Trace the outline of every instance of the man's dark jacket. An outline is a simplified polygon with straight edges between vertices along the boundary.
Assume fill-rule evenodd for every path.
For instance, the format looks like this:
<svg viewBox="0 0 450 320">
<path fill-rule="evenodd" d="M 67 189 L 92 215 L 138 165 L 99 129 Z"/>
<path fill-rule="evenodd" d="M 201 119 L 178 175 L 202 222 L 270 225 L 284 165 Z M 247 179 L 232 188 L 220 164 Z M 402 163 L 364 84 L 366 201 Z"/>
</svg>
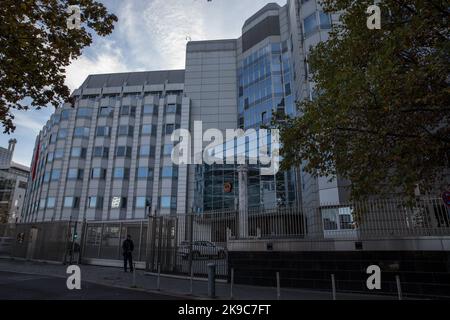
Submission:
<svg viewBox="0 0 450 320">
<path fill-rule="evenodd" d="M 122 247 L 124 256 L 132 253 L 134 249 L 134 244 L 132 240 L 128 239 L 126 239 L 123 243 Z"/>
</svg>

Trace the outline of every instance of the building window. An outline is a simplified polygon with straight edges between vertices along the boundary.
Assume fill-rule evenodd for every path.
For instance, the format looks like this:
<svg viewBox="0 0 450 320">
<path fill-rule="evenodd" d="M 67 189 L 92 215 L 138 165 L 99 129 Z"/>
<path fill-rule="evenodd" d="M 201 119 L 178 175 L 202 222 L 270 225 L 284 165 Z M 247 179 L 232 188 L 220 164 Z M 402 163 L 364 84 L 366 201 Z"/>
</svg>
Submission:
<svg viewBox="0 0 450 320">
<path fill-rule="evenodd" d="M 166 109 L 166 113 L 171 114 L 176 114 L 178 109 L 176 104 L 171 104 L 167 105 Z"/>
<path fill-rule="evenodd" d="M 322 11 L 320 11 L 319 14 L 320 24 L 320 28 L 323 29 L 330 29 L 331 27 L 331 19 L 330 15 Z"/>
<path fill-rule="evenodd" d="M 77 115 L 78 118 L 89 118 L 89 120 L 92 116 L 92 109 L 90 108 L 78 108 Z"/>
<path fill-rule="evenodd" d="M 139 149 L 139 156 L 142 157 L 147 157 L 151 155 L 151 147 L 149 146 L 140 146 Z"/>
<path fill-rule="evenodd" d="M 144 105 L 142 111 L 143 115 L 153 115 L 156 109 L 155 110 L 154 105 Z"/>
<path fill-rule="evenodd" d="M 317 21 L 316 12 L 315 12 L 312 14 L 304 19 L 304 30 L 305 36 L 307 36 L 311 34 L 317 30 Z"/>
<path fill-rule="evenodd" d="M 56 142 L 57 140 L 57 135 L 56 134 L 52 134 L 50 137 L 50 142 L 51 144 Z"/>
<path fill-rule="evenodd" d="M 54 157 L 54 153 L 53 152 L 49 152 L 47 155 L 46 160 L 47 163 L 51 163 L 52 162 Z"/>
<path fill-rule="evenodd" d="M 82 159 L 86 158 L 86 152 L 87 152 L 86 148 L 74 147 L 71 151 L 71 157 L 74 158 L 82 158 Z"/>
<path fill-rule="evenodd" d="M 79 207 L 79 198 L 77 197 L 65 197 L 64 200 L 64 208 L 72 208 L 74 209 Z"/>
<path fill-rule="evenodd" d="M 169 144 L 170 145 L 164 145 L 163 150 L 163 155 L 166 156 L 171 156 L 172 154 L 173 149 L 173 145 Z"/>
<path fill-rule="evenodd" d="M 99 112 L 99 117 L 108 117 L 113 115 L 113 108 L 111 107 L 100 107 Z"/>
<path fill-rule="evenodd" d="M 112 197 L 111 202 L 111 208 L 113 209 L 117 209 L 121 208 L 122 209 L 126 209 L 127 205 L 127 198 L 125 197 Z"/>
<path fill-rule="evenodd" d="M 61 115 L 57 114 L 56 113 L 53 117 L 52 122 L 53 126 L 54 125 L 60 124 L 59 123 L 61 119 Z"/>
<path fill-rule="evenodd" d="M 132 106 L 122 106 L 120 110 L 120 115 L 123 116 L 130 116 L 134 117 L 136 113 L 136 107 Z"/>
<path fill-rule="evenodd" d="M 44 209 L 46 204 L 46 199 L 44 198 L 45 199 L 40 199 L 39 202 L 39 209 Z"/>
<path fill-rule="evenodd" d="M 132 137 L 134 133 L 134 127 L 132 126 L 123 125 L 118 127 L 118 135 L 121 136 L 128 136 Z"/>
<path fill-rule="evenodd" d="M 110 135 L 110 127 L 97 127 L 96 132 L 96 136 L 105 137 L 109 137 Z"/>
<path fill-rule="evenodd" d="M 62 159 L 64 156 L 64 149 L 56 149 L 54 153 L 54 157 L 55 161 L 57 159 Z"/>
<path fill-rule="evenodd" d="M 113 177 L 115 179 L 128 179 L 129 177 L 129 168 L 117 167 L 118 168 L 114 168 Z"/>
<path fill-rule="evenodd" d="M 78 127 L 74 129 L 74 137 L 83 138 L 87 138 L 89 137 L 90 129 L 86 127 Z"/>
<path fill-rule="evenodd" d="M 102 180 L 106 178 L 106 169 L 102 168 L 92 168 L 91 173 L 91 179 L 102 179 Z"/>
<path fill-rule="evenodd" d="M 47 207 L 48 209 L 52 209 L 55 208 L 56 198 L 54 197 L 48 197 L 47 200 Z"/>
<path fill-rule="evenodd" d="M 83 169 L 72 168 L 68 170 L 68 180 L 81 180 L 83 179 L 84 171 Z"/>
<path fill-rule="evenodd" d="M 161 203 L 161 208 L 166 209 L 175 209 L 177 206 L 177 199 L 174 197 L 166 196 L 162 196 L 161 198 L 160 205 Z"/>
<path fill-rule="evenodd" d="M 68 109 L 64 110 L 61 113 L 61 120 L 69 120 L 70 114 L 70 110 L 66 110 Z"/>
<path fill-rule="evenodd" d="M 141 209 L 146 208 L 150 206 L 150 202 L 148 198 L 144 197 L 136 197 L 135 203 L 135 207 Z"/>
<path fill-rule="evenodd" d="M 45 172 L 43 177 L 43 181 L 45 182 L 49 182 L 50 181 L 51 173 L 49 172 Z"/>
<path fill-rule="evenodd" d="M 107 159 L 109 156 L 109 148 L 99 146 L 101 147 L 94 147 L 93 152 L 93 157 L 100 158 L 102 158 Z"/>
<path fill-rule="evenodd" d="M 138 168 L 137 169 L 137 178 L 140 179 L 147 179 L 152 177 L 153 175 L 153 170 L 147 167 L 140 167 Z"/>
<path fill-rule="evenodd" d="M 175 130 L 175 124 L 166 124 L 165 129 L 165 134 L 167 135 L 171 135 Z"/>
<path fill-rule="evenodd" d="M 178 177 L 178 167 L 168 166 L 167 167 L 163 167 L 161 170 L 161 177 L 164 178 L 171 178 Z"/>
<path fill-rule="evenodd" d="M 88 208 L 93 209 L 102 209 L 103 207 L 103 198 L 101 197 L 93 196 L 88 198 Z"/>
<path fill-rule="evenodd" d="M 151 135 L 152 133 L 152 125 L 142 125 L 141 128 L 141 135 Z"/>
<path fill-rule="evenodd" d="M 285 96 L 287 96 L 291 95 L 291 88 L 290 83 L 286 83 L 285 86 Z"/>
<path fill-rule="evenodd" d="M 58 132 L 58 139 L 66 139 L 68 135 L 68 133 L 67 129 L 60 129 Z"/>
<path fill-rule="evenodd" d="M 58 181 L 60 178 L 61 174 L 61 170 L 57 169 L 59 170 L 54 169 L 53 171 L 52 169 L 51 176 L 51 181 Z"/>
<path fill-rule="evenodd" d="M 353 215 L 351 208 L 347 207 L 342 207 L 338 208 L 325 208 L 321 209 L 322 213 L 323 225 L 324 230 L 328 231 L 339 230 L 349 230 L 354 228 L 354 224 Z"/>
<path fill-rule="evenodd" d="M 116 157 L 125 157 L 129 158 L 131 157 L 131 153 L 132 151 L 131 147 L 120 146 L 116 148 Z"/>
</svg>

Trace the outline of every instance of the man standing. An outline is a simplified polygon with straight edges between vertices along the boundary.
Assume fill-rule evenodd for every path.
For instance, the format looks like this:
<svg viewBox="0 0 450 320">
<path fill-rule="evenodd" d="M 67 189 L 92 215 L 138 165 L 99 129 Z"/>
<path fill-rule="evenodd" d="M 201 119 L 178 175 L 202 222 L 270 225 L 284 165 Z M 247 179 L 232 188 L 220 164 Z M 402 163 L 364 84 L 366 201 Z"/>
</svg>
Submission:
<svg viewBox="0 0 450 320">
<path fill-rule="evenodd" d="M 131 239 L 131 235 L 127 235 L 127 239 L 125 240 L 124 241 L 122 245 L 124 261 L 124 271 L 127 272 L 127 262 L 129 263 L 129 267 L 131 272 L 133 272 L 133 268 L 132 253 L 134 249 L 134 244 L 132 240 Z"/>
</svg>

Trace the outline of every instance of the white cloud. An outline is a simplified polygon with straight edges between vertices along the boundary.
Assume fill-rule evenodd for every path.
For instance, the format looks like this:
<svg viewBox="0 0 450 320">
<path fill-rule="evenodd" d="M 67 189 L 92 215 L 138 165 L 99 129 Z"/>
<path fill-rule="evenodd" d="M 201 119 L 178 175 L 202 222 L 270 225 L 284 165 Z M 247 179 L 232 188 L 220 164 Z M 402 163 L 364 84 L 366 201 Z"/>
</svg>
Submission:
<svg viewBox="0 0 450 320">
<path fill-rule="evenodd" d="M 92 57 L 84 55 L 73 61 L 66 69 L 66 84 L 70 89 L 72 91 L 78 88 L 84 82 L 88 75 L 93 74 L 123 72 L 130 71 L 130 69 L 124 62 L 122 51 L 115 43 L 109 40 L 101 40 L 101 42 L 95 45 L 97 54 Z"/>
<path fill-rule="evenodd" d="M 148 70 L 184 68 L 186 41 L 188 35 L 194 40 L 206 39 L 206 32 L 205 18 L 202 14 L 202 3 L 194 1 L 165 0 L 154 0 L 149 2 L 145 2 L 126 1 L 121 8 L 119 14 L 119 31 L 123 40 L 128 43 L 128 51 L 132 56 L 131 58 L 140 66 Z"/>
</svg>

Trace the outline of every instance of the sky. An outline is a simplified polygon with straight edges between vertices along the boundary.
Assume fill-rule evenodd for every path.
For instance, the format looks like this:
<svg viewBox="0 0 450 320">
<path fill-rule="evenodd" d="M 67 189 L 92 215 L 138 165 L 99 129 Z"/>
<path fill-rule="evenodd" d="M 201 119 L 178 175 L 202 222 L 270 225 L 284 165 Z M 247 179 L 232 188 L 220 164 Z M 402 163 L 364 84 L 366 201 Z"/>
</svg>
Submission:
<svg viewBox="0 0 450 320">
<path fill-rule="evenodd" d="M 66 73 L 66 83 L 72 91 L 78 88 L 90 74 L 177 69 L 184 69 L 185 59 L 185 51 L 188 35 L 193 41 L 200 40 L 229 39 L 240 37 L 242 27 L 246 19 L 255 13 L 269 2 L 276 2 L 283 6 L 287 0 L 214 0 L 210 2 L 203 0 L 102 0 L 110 12 L 116 14 L 118 21 L 112 34 L 104 38 L 94 37 L 94 43 L 89 47 L 84 49 L 82 55 L 68 66 Z M 39 110 L 15 111 L 16 131 L 11 134 L 0 134 L 0 146 L 7 147 L 9 139 L 15 138 L 18 142 L 14 154 L 13 161 L 30 166 L 33 151 L 36 137 L 54 111 L 53 106 Z"/>
</svg>

